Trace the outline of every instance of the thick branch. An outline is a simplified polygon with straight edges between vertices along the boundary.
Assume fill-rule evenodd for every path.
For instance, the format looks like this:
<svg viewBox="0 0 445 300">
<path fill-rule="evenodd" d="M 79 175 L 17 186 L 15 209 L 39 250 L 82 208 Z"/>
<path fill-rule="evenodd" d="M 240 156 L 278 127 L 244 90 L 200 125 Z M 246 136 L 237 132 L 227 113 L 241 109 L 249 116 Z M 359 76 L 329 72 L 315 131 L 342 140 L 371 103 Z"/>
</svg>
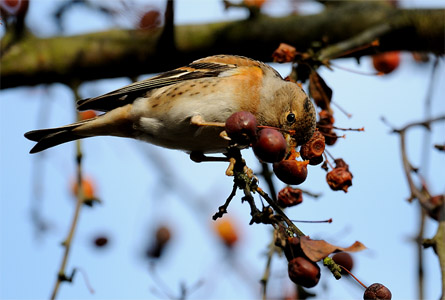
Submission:
<svg viewBox="0 0 445 300">
<path fill-rule="evenodd" d="M 138 75 L 163 71 L 186 64 L 193 60 L 204 56 L 223 53 L 243 55 L 264 61 L 270 61 L 273 50 L 282 42 L 295 46 L 298 51 L 304 51 L 312 46 L 314 42 L 322 42 L 329 45 L 343 41 L 358 35 L 364 31 L 382 24 L 388 24 L 390 30 L 381 32 L 379 50 L 398 50 L 427 51 L 441 54 L 445 53 L 445 9 L 427 10 L 414 10 L 394 9 L 380 2 L 335 2 L 340 4 L 327 7 L 321 14 L 306 16 L 292 16 L 277 18 L 262 16 L 248 20 L 198 25 L 187 25 L 177 26 L 175 31 L 176 47 L 175 52 L 165 51 L 158 43 L 162 31 L 114 30 L 83 35 L 46 38 L 38 38 L 27 36 L 7 49 L 1 56 L 1 88 L 57 82 L 69 83 L 75 80 L 83 81 L 124 76 L 131 77 Z"/>
</svg>

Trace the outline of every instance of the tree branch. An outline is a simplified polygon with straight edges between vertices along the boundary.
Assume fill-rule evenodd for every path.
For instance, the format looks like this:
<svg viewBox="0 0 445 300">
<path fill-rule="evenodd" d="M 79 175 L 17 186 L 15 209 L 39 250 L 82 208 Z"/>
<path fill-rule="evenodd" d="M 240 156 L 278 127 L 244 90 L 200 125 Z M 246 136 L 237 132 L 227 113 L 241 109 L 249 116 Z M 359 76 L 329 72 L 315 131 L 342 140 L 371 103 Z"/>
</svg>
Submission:
<svg viewBox="0 0 445 300">
<path fill-rule="evenodd" d="M 282 42 L 290 44 L 303 52 L 317 44 L 332 45 L 359 35 L 368 29 L 388 23 L 390 30 L 385 30 L 376 36 L 380 42 L 378 49 L 382 51 L 391 50 L 425 51 L 441 54 L 445 53 L 445 9 L 411 10 L 393 8 L 381 2 L 358 2 L 352 1 L 328 6 L 320 14 L 305 16 L 292 16 L 277 18 L 262 16 L 247 20 L 197 25 L 184 25 L 175 27 L 175 38 L 176 48 L 173 53 L 159 47 L 159 40 L 162 34 L 162 29 L 152 31 L 130 30 L 113 30 L 74 36 L 60 36 L 48 38 L 39 38 L 28 35 L 5 50 L 3 40 L 1 46 L 1 89 L 22 86 L 56 82 L 69 83 L 74 79 L 83 81 L 124 76 L 128 77 L 163 71 L 189 63 L 193 60 L 204 56 L 223 53 L 243 55 L 264 61 L 270 61 L 272 52 Z"/>
</svg>

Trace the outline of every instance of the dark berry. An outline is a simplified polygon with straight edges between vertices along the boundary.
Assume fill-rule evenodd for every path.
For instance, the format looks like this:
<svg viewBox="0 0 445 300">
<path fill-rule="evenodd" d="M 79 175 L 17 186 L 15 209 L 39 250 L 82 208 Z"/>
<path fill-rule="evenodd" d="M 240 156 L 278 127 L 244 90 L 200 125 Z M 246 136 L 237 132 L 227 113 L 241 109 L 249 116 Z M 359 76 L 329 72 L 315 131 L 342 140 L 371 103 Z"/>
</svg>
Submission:
<svg viewBox="0 0 445 300">
<path fill-rule="evenodd" d="M 305 160 L 310 160 L 317 157 L 320 157 L 323 153 L 325 149 L 325 138 L 323 134 L 318 130 L 316 130 L 310 140 L 301 146 L 300 151 L 300 153 L 301 157 Z"/>
<path fill-rule="evenodd" d="M 284 187 L 278 194 L 278 198 L 277 203 L 282 207 L 289 207 L 294 206 L 301 203 L 303 200 L 302 194 L 302 190 L 300 189 L 294 189 L 290 187 Z"/>
<path fill-rule="evenodd" d="M 332 258 L 336 264 L 340 265 L 347 269 L 350 272 L 353 267 L 353 260 L 352 256 L 348 253 L 344 252 L 340 252 L 333 255 Z M 342 269 L 341 273 L 344 275 L 348 275 L 348 273 Z"/>
<path fill-rule="evenodd" d="M 432 208 L 433 209 L 428 210 L 428 215 L 432 218 L 438 221 L 439 220 L 443 205 L 444 205 L 445 201 L 445 196 L 443 195 L 437 195 L 429 198 L 428 202 L 431 204 Z"/>
<path fill-rule="evenodd" d="M 363 299 L 368 300 L 388 300 L 392 298 L 392 295 L 389 289 L 383 285 L 379 283 L 374 283 L 367 288 L 364 293 Z"/>
<path fill-rule="evenodd" d="M 286 243 L 284 248 L 284 253 L 288 261 L 290 261 L 294 258 L 300 256 L 305 256 L 302 249 L 301 250 L 300 239 L 299 237 L 289 237 L 286 239 Z"/>
<path fill-rule="evenodd" d="M 287 147 L 287 143 L 283 135 L 278 131 L 274 129 L 267 128 L 260 130 L 258 135 L 257 140 L 253 146 L 254 154 L 262 161 L 271 163 L 278 162 L 284 159 L 286 153 Z"/>
<path fill-rule="evenodd" d="M 287 184 L 291 184 L 296 185 L 300 184 L 306 180 L 307 174 L 307 166 L 309 161 L 285 160 L 273 164 L 273 170 L 276 176 L 283 182 Z"/>
<path fill-rule="evenodd" d="M 332 130 L 324 134 L 325 136 L 325 144 L 331 146 L 335 144 L 338 138 L 337 133 L 336 135 L 335 131 Z"/>
<path fill-rule="evenodd" d="M 305 257 L 301 256 L 298 256 L 289 261 L 288 266 L 288 270 L 289 278 L 295 283 L 304 287 L 309 288 L 314 287 L 318 282 L 320 278 L 320 268 L 316 263 L 311 261 Z"/>
<path fill-rule="evenodd" d="M 346 193 L 348 189 L 352 184 L 352 174 L 344 167 L 337 167 L 327 173 L 326 178 L 328 184 L 332 190 L 342 190 Z"/>
<path fill-rule="evenodd" d="M 243 145 L 247 145 L 254 141 L 255 141 L 257 133 L 257 122 L 255 116 L 249 112 L 245 111 L 241 111 L 232 114 L 225 122 L 225 130 L 228 136 L 235 142 Z"/>
<path fill-rule="evenodd" d="M 309 160 L 309 164 L 312 165 L 317 165 L 323 162 L 324 161 L 323 156 L 317 156 L 319 157 L 315 157 Z"/>
<path fill-rule="evenodd" d="M 108 238 L 104 236 L 100 236 L 96 238 L 95 237 L 94 242 L 95 246 L 99 248 L 106 246 L 108 242 Z"/>
<path fill-rule="evenodd" d="M 160 226 L 156 231 L 155 235 L 155 239 L 154 243 L 149 246 L 146 251 L 146 255 L 151 258 L 157 258 L 161 257 L 162 253 L 163 253 L 165 248 L 171 237 L 170 229 L 164 226 Z"/>
</svg>

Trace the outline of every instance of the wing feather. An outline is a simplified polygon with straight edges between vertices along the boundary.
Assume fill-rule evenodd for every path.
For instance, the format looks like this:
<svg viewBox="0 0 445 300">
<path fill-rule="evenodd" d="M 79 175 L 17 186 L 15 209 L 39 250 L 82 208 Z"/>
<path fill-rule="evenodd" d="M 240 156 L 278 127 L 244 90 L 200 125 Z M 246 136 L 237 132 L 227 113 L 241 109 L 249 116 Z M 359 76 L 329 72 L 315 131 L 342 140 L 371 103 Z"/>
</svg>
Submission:
<svg viewBox="0 0 445 300">
<path fill-rule="evenodd" d="M 223 72 L 242 66 L 252 65 L 257 66 L 261 63 L 251 59 L 243 57 L 226 55 L 217 55 L 195 61 L 186 66 L 162 73 L 151 78 L 133 83 L 103 95 L 97 97 L 78 100 L 77 105 L 78 110 L 86 110 L 90 109 L 100 111 L 109 111 L 116 108 L 133 102 L 136 98 L 144 96 L 150 91 L 159 88 L 179 83 L 184 81 L 209 77 L 217 77 Z"/>
</svg>

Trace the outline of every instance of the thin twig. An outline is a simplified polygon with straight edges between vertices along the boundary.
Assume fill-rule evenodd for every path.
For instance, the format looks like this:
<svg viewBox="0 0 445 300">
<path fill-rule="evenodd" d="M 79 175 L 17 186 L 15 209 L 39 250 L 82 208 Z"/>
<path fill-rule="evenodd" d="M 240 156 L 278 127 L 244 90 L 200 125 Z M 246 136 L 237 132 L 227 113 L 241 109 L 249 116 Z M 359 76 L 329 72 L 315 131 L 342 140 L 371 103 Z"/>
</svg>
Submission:
<svg viewBox="0 0 445 300">
<path fill-rule="evenodd" d="M 267 285 L 270 275 L 270 269 L 273 255 L 275 252 L 275 247 L 276 249 L 275 242 L 275 238 L 273 234 L 271 243 L 269 245 L 269 250 L 267 253 L 267 258 L 266 265 L 263 276 L 262 277 L 260 281 L 263 288 L 262 297 L 263 300 L 267 300 Z"/>
<path fill-rule="evenodd" d="M 66 281 L 66 267 L 74 235 L 76 230 L 81 208 L 84 203 L 84 193 L 82 175 L 82 158 L 83 156 L 81 144 L 81 140 L 76 140 L 76 155 L 77 177 L 77 198 L 76 205 L 68 234 L 66 238 L 62 244 L 65 248 L 61 264 L 58 273 L 57 279 L 51 294 L 51 298 L 52 300 L 56 298 L 60 285 L 64 281 Z M 79 98 L 77 92 L 77 85 L 73 89 L 75 95 L 76 100 Z"/>
<path fill-rule="evenodd" d="M 417 251 L 417 265 L 418 287 L 418 299 L 424 299 L 424 283 L 423 256 L 423 252 L 424 250 L 422 245 L 424 233 L 425 224 L 426 216 L 425 210 L 420 206 L 419 207 L 420 217 L 418 234 L 417 235 L 415 241 L 416 241 Z"/>
<path fill-rule="evenodd" d="M 402 161 L 405 173 L 411 193 L 409 200 L 418 199 L 420 204 L 428 211 L 430 211 L 435 208 L 432 203 L 430 203 L 428 195 L 421 190 L 416 186 L 412 177 L 412 173 L 414 169 L 411 164 L 408 158 L 406 148 L 406 131 L 413 127 L 421 126 L 426 128 L 430 127 L 431 123 L 441 121 L 445 121 L 445 115 L 436 118 L 432 118 L 424 121 L 418 122 L 414 122 L 407 125 L 401 129 L 393 129 L 393 132 L 400 134 L 400 142 Z"/>
<path fill-rule="evenodd" d="M 298 236 L 305 236 L 305 235 L 287 216 L 278 205 L 278 204 L 269 197 L 267 193 L 265 193 L 262 189 L 258 188 L 256 190 L 268 203 L 274 210 L 277 214 L 281 216 L 290 229 Z"/>
</svg>

